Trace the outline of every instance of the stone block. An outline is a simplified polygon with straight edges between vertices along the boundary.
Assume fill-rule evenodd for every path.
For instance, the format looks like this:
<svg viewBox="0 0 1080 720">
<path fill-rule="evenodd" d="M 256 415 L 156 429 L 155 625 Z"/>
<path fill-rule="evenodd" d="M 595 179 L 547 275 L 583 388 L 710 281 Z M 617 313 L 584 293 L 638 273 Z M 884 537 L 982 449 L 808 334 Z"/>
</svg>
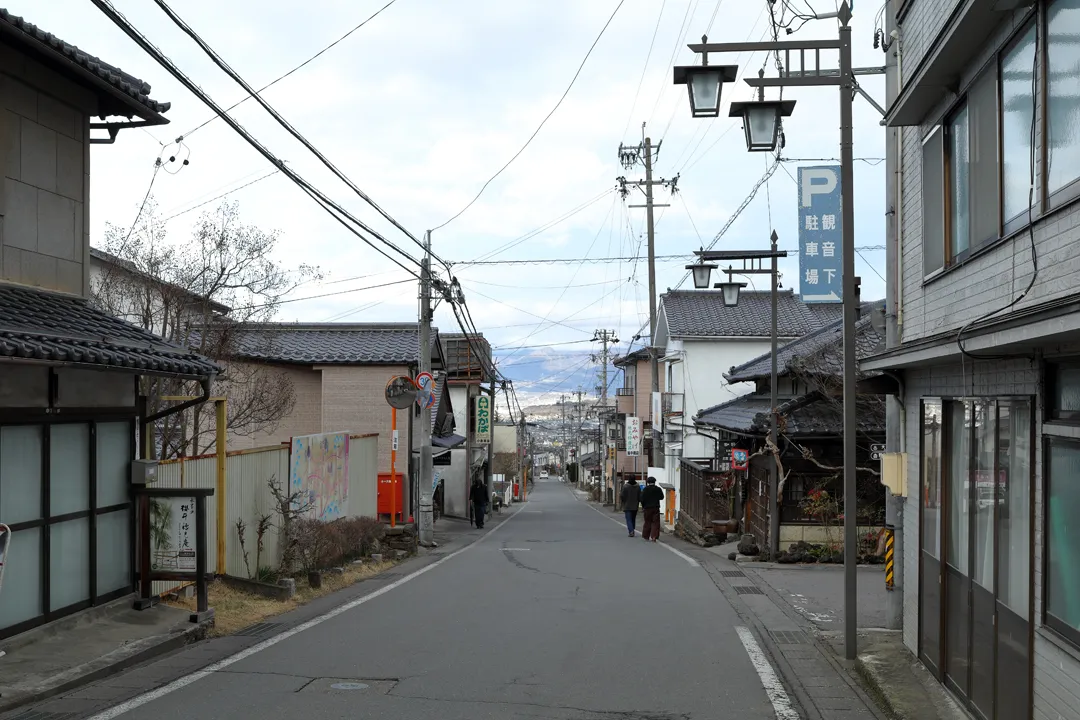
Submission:
<svg viewBox="0 0 1080 720">
<path fill-rule="evenodd" d="M 16 178 L 20 177 L 21 159 L 21 121 L 14 112 L 7 110 L 0 110 L 0 142 L 4 143 L 0 149 L 0 158 L 3 172 L 6 177 Z M 0 202 L 0 214 L 3 214 L 3 204 Z"/>
<path fill-rule="evenodd" d="M 372 561 L 378 563 L 383 561 L 383 554 L 379 553 L 375 553 L 371 555 L 371 557 Z"/>
<path fill-rule="evenodd" d="M 56 261 L 57 267 L 57 278 L 56 289 L 60 291 L 80 295 L 84 294 L 84 267 L 81 262 L 59 259 Z"/>
<path fill-rule="evenodd" d="M 57 135 L 57 193 L 63 196 L 79 202 L 85 201 L 84 188 L 85 171 L 84 162 L 84 146 L 82 142 L 62 135 Z"/>
<path fill-rule="evenodd" d="M 23 252 L 22 257 L 22 267 L 23 283 L 44 288 L 55 289 L 57 284 L 57 260 L 52 257 L 33 252 Z"/>
<path fill-rule="evenodd" d="M 29 86 L 8 75 L 0 75 L 0 100 L 5 108 L 20 116 L 37 121 L 37 93 Z"/>
<path fill-rule="evenodd" d="M 75 138 L 75 127 L 80 116 L 78 111 L 49 95 L 39 92 L 37 96 L 38 104 L 38 114 L 37 121 L 44 126 L 70 138 Z"/>
<path fill-rule="evenodd" d="M 78 242 L 76 235 L 76 203 L 72 200 L 50 192 L 40 191 L 38 195 L 38 252 L 63 260 L 75 261 L 81 254 L 77 252 Z"/>
<path fill-rule="evenodd" d="M 25 118 L 21 122 L 20 154 L 21 170 L 20 180 L 37 188 L 54 192 L 56 191 L 57 159 L 57 132 Z"/>
<path fill-rule="evenodd" d="M 26 184 L 6 177 L 5 181 L 5 231 L 3 240 L 5 247 L 14 247 L 30 251 L 37 251 L 38 198 L 36 189 Z"/>
</svg>

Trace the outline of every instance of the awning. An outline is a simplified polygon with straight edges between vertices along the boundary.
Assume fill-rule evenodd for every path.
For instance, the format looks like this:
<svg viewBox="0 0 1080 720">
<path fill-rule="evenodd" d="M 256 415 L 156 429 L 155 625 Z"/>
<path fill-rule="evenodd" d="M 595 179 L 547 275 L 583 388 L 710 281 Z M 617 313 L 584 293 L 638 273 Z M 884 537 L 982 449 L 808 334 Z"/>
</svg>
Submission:
<svg viewBox="0 0 1080 720">
<path fill-rule="evenodd" d="M 432 446 L 450 449 L 450 448 L 454 448 L 462 444 L 466 441 L 466 437 L 454 434 L 442 437 L 432 437 Z"/>
</svg>

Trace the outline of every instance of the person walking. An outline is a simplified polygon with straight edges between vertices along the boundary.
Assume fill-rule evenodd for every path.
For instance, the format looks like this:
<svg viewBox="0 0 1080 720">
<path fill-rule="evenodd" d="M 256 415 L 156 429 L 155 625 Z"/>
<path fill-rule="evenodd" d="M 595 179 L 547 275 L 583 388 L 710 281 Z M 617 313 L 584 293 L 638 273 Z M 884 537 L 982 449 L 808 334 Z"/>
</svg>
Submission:
<svg viewBox="0 0 1080 720">
<path fill-rule="evenodd" d="M 484 517 L 486 506 L 488 501 L 486 487 L 477 477 L 470 492 L 470 499 L 473 505 L 474 523 L 476 528 L 481 529 L 484 527 Z"/>
<path fill-rule="evenodd" d="M 645 489 L 641 492 L 640 501 L 644 514 L 642 537 L 647 541 L 656 542 L 660 532 L 660 509 L 664 496 L 664 490 L 656 486 L 656 478 L 649 476 Z"/>
<path fill-rule="evenodd" d="M 635 537 L 636 520 L 641 497 L 641 489 L 635 478 L 629 478 L 626 481 L 621 493 L 621 501 L 629 537 Z"/>
</svg>

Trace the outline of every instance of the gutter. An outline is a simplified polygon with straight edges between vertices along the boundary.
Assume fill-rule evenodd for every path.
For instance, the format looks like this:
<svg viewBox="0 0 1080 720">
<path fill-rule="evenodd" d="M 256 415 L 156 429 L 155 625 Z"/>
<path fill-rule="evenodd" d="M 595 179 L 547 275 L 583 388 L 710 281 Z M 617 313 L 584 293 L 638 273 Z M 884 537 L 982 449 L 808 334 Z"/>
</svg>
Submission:
<svg viewBox="0 0 1080 720">
<path fill-rule="evenodd" d="M 143 418 L 144 425 L 180 412 L 196 405 L 204 403 L 210 399 L 213 382 L 217 376 L 216 372 L 202 378 L 200 378 L 200 385 L 203 393 L 198 397 L 173 406 L 152 415 Z"/>
</svg>

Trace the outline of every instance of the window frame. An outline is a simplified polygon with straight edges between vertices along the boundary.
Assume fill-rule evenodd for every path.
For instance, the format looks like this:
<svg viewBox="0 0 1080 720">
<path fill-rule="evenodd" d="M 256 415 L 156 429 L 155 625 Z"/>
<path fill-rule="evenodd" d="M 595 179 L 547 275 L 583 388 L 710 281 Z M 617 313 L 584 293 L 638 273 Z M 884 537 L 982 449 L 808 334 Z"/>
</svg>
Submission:
<svg viewBox="0 0 1080 720">
<path fill-rule="evenodd" d="M 1080 424 L 1080 410 L 1068 411 L 1058 410 L 1055 401 L 1059 379 L 1057 372 L 1062 368 L 1080 370 L 1080 358 L 1062 358 L 1045 361 L 1044 366 L 1044 373 L 1047 402 L 1045 404 L 1044 421 L 1071 425 Z"/>
<path fill-rule="evenodd" d="M 1080 450 L 1080 439 L 1059 435 L 1044 435 L 1043 442 L 1042 504 L 1041 511 L 1042 540 L 1040 544 L 1042 555 L 1041 569 L 1042 575 L 1042 592 L 1039 612 L 1042 625 L 1075 649 L 1080 649 L 1080 629 L 1070 626 L 1050 613 L 1049 600 L 1051 582 L 1050 569 L 1050 534 L 1047 530 L 1049 521 L 1049 497 L 1052 479 L 1050 470 L 1052 452 L 1055 445 L 1072 445 Z"/>
</svg>

